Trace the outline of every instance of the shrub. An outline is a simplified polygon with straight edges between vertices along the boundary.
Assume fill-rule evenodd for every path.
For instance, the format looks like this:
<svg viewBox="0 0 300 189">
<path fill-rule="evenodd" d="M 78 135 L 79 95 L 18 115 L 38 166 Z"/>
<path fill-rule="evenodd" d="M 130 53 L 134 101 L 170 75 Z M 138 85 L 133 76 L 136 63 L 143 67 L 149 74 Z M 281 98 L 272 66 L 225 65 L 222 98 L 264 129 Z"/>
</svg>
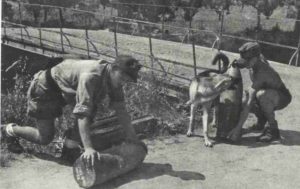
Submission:
<svg viewBox="0 0 300 189">
<path fill-rule="evenodd" d="M 12 122 L 16 123 L 20 125 L 31 125 L 34 121 L 27 116 L 26 117 L 27 102 L 26 91 L 29 81 L 29 79 L 25 76 L 23 76 L 19 75 L 16 79 L 15 85 L 13 89 L 7 90 L 7 94 L 1 94 L 1 123 L 8 123 Z"/>
</svg>

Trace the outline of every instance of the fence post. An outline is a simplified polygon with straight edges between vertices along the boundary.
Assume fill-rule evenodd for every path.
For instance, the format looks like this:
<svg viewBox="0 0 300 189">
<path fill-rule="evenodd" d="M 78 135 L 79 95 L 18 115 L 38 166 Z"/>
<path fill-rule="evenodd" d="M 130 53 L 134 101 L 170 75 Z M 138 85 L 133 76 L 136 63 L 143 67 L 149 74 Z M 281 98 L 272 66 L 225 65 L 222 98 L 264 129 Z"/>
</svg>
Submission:
<svg viewBox="0 0 300 189">
<path fill-rule="evenodd" d="M 86 38 L 87 52 L 88 59 L 90 59 L 89 44 L 89 39 L 88 30 L 87 23 L 87 19 L 85 16 L 85 32 Z"/>
<path fill-rule="evenodd" d="M 221 23 L 219 36 L 220 36 L 218 49 L 219 53 L 222 48 L 222 40 L 223 36 L 224 24 L 224 10 L 222 9 L 220 13 L 221 15 Z M 219 60 L 218 63 L 218 70 L 221 71 L 221 60 Z"/>
<path fill-rule="evenodd" d="M 153 54 L 152 42 L 152 38 L 150 34 L 149 36 L 149 47 L 151 57 Z"/>
<path fill-rule="evenodd" d="M 141 13 L 141 9 L 140 11 L 141 7 L 139 4 L 137 7 L 138 11 L 137 12 L 137 17 L 134 19 L 141 20 L 142 20 L 142 17 L 140 17 Z M 138 36 L 142 31 L 143 33 L 142 28 L 142 23 L 137 21 L 137 28 Z"/>
<path fill-rule="evenodd" d="M 111 6 L 110 16 L 112 17 L 113 15 L 113 6 Z"/>
<path fill-rule="evenodd" d="M 154 66 L 153 61 L 153 53 L 152 42 L 152 38 L 150 33 L 149 38 L 149 47 L 150 53 L 151 65 L 152 71 L 151 69 L 152 73 L 153 75 L 153 70 Z"/>
<path fill-rule="evenodd" d="M 19 16 L 19 22 L 20 26 L 21 38 L 22 43 L 24 43 L 24 41 L 23 36 L 22 21 L 21 5 L 21 4 L 20 0 L 19 2 L 18 0 L 18 4 Z M 25 48 L 25 44 L 24 44 L 24 48 Z"/>
<path fill-rule="evenodd" d="M 59 20 L 60 26 L 60 31 L 61 45 L 62 51 L 64 54 L 64 50 L 63 35 L 63 28 L 62 30 L 63 24 L 63 19 L 62 12 L 62 8 L 58 8 L 59 10 L 59 14 L 60 20 L 59 18 L 60 22 Z"/>
<path fill-rule="evenodd" d="M 193 55 L 194 70 L 194 74 L 196 78 L 197 74 L 197 70 L 196 66 L 197 66 L 196 60 L 196 56 L 195 47 L 194 35 L 192 33 L 192 41 Z"/>
<path fill-rule="evenodd" d="M 105 25 L 106 15 L 106 11 L 105 10 L 107 9 L 103 9 L 103 13 L 102 17 L 103 15 L 103 20 L 102 25 L 103 29 L 105 29 Z M 112 9 L 112 8 L 111 7 L 111 9 Z"/>
<path fill-rule="evenodd" d="M 2 25 L 4 32 L 4 40 L 7 36 L 6 27 L 6 23 L 4 21 L 4 24 Z"/>
<path fill-rule="evenodd" d="M 117 30 L 116 19 L 117 18 L 113 17 L 114 29 L 114 34 L 115 48 L 116 58 L 118 56 L 118 52 L 117 37 Z"/>
<path fill-rule="evenodd" d="M 44 50 L 42 42 L 42 34 L 41 27 L 39 27 L 39 36 L 40 46 L 42 49 L 42 50 L 44 54 Z"/>
<path fill-rule="evenodd" d="M 297 68 L 300 63 L 299 62 L 300 48 L 300 34 L 299 32 L 299 37 L 298 48 L 298 52 L 296 57 L 296 61 L 295 66 L 296 64 Z"/>
<path fill-rule="evenodd" d="M 165 30 L 164 32 L 165 28 L 164 30 L 165 26 L 165 11 L 163 12 L 162 21 L 162 32 L 161 39 L 164 39 L 164 34 Z"/>
</svg>

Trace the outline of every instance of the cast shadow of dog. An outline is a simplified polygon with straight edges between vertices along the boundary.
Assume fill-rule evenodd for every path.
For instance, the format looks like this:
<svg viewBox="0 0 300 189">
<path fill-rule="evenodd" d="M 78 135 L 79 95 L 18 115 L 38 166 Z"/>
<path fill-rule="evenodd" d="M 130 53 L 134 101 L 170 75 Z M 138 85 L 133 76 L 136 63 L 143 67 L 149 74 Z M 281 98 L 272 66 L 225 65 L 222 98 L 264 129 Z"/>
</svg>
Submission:
<svg viewBox="0 0 300 189">
<path fill-rule="evenodd" d="M 91 189 L 111 189 L 116 188 L 127 183 L 138 180 L 144 180 L 153 178 L 158 177 L 164 175 L 168 175 L 170 176 L 179 178 L 183 180 L 205 180 L 205 176 L 203 174 L 195 172 L 187 171 L 174 171 L 172 167 L 172 165 L 168 164 L 146 163 L 142 163 L 138 168 L 128 173 L 117 178 L 100 185 L 95 186 L 90 188 Z"/>
<path fill-rule="evenodd" d="M 243 136 L 240 143 L 238 145 L 244 146 L 248 146 L 250 148 L 254 148 L 263 147 L 271 145 L 276 145 L 295 146 L 300 146 L 300 132 L 291 130 L 280 130 L 281 138 L 280 140 L 271 142 L 272 143 L 266 143 L 258 142 L 256 141 L 258 136 L 259 135 L 253 136 Z"/>
</svg>

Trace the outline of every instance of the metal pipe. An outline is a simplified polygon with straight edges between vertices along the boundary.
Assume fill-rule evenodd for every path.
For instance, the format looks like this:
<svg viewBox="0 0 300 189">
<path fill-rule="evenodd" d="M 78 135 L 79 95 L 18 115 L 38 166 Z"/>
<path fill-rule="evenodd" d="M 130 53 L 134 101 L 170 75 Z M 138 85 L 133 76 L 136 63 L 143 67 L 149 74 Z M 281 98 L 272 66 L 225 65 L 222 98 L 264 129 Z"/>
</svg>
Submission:
<svg viewBox="0 0 300 189">
<path fill-rule="evenodd" d="M 153 52 L 152 43 L 152 38 L 150 34 L 149 37 L 149 45 L 150 49 L 149 47 L 150 51 L 150 55 L 153 56 Z"/>
<path fill-rule="evenodd" d="M 299 37 L 298 48 L 298 52 L 296 58 L 296 64 L 295 64 L 298 68 L 299 63 L 300 65 L 299 61 L 300 47 L 300 35 L 299 33 Z"/>
<path fill-rule="evenodd" d="M 6 38 L 7 32 L 6 31 L 6 27 L 5 23 L 1 26 L 3 26 L 4 32 L 4 38 Z"/>
<path fill-rule="evenodd" d="M 116 19 L 117 18 L 113 17 L 114 29 L 114 35 L 115 47 L 115 51 L 117 57 L 118 55 L 118 51 L 117 36 L 117 30 Z"/>
<path fill-rule="evenodd" d="M 40 26 L 39 28 L 39 36 L 40 46 L 43 50 L 43 54 L 44 52 L 42 41 L 42 32 Z"/>
<path fill-rule="evenodd" d="M 220 12 L 221 16 L 221 23 L 219 37 L 220 35 L 219 42 L 218 50 L 220 53 L 220 51 L 222 47 L 222 39 L 223 35 L 224 23 L 224 10 L 223 10 Z M 221 71 L 221 60 L 219 60 L 218 63 L 218 70 Z"/>
<path fill-rule="evenodd" d="M 90 59 L 89 43 L 89 41 L 88 29 L 87 24 L 87 19 L 85 16 L 85 32 L 86 38 L 87 52 L 88 59 Z"/>
<path fill-rule="evenodd" d="M 60 22 L 60 31 L 61 45 L 62 51 L 64 54 L 64 50 L 63 35 L 63 31 L 62 26 L 63 28 L 63 24 L 62 21 L 63 23 L 62 9 L 63 8 L 59 8 L 59 13 L 60 19 L 59 24 Z"/>
<path fill-rule="evenodd" d="M 88 39 L 89 39 L 88 33 L 88 29 L 86 28 L 85 28 L 86 41 L 87 49 L 87 55 L 89 60 L 90 58 L 90 52 L 89 47 L 89 43 Z"/>
<path fill-rule="evenodd" d="M 21 3 L 22 2 L 18 1 L 18 5 L 19 15 L 19 24 L 22 25 L 22 18 L 21 7 Z M 22 44 L 24 41 L 23 36 L 23 32 L 22 27 L 24 26 L 21 26 L 20 29 L 21 34 L 21 38 Z M 25 44 L 24 47 L 25 49 Z"/>
<path fill-rule="evenodd" d="M 103 29 L 105 29 L 105 25 L 106 15 L 106 11 L 105 10 L 107 9 L 104 9 L 104 13 L 102 14 L 103 20 L 102 25 Z M 112 8 L 111 7 L 111 9 L 112 9 Z"/>
<path fill-rule="evenodd" d="M 162 32 L 161 39 L 164 39 L 164 34 L 165 30 L 164 32 L 165 28 L 164 30 L 165 26 L 165 11 L 163 12 L 162 21 Z"/>
<path fill-rule="evenodd" d="M 197 66 L 196 59 L 195 44 L 194 38 L 192 35 L 192 41 L 193 55 L 194 68 L 194 72 L 195 78 L 197 75 L 197 67 L 196 69 Z"/>
</svg>

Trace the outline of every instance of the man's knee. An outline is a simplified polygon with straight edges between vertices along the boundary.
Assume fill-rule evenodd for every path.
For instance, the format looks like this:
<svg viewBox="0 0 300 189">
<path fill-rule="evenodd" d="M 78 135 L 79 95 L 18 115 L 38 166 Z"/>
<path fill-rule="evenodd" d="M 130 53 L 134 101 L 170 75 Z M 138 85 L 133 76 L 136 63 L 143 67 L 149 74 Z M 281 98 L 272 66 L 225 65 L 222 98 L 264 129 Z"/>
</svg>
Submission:
<svg viewBox="0 0 300 189">
<path fill-rule="evenodd" d="M 50 135 L 44 136 L 40 135 L 39 140 L 38 139 L 39 144 L 43 145 L 47 145 L 51 143 L 54 138 L 54 135 Z"/>
<path fill-rule="evenodd" d="M 39 134 L 38 133 L 39 138 L 38 139 L 38 143 L 42 145 L 46 145 L 50 143 L 54 138 L 55 131 L 54 126 L 54 119 L 50 119 L 48 120 L 37 120 L 37 126 Z"/>
<path fill-rule="evenodd" d="M 267 95 L 267 90 L 263 89 L 258 91 L 257 90 L 256 97 L 258 101 L 260 101 L 265 99 Z"/>
<path fill-rule="evenodd" d="M 256 98 L 259 105 L 261 109 L 265 109 L 274 110 L 275 108 L 278 104 L 279 99 L 278 96 L 277 91 L 270 89 L 261 89 L 263 90 L 259 90 L 256 94 Z"/>
</svg>

